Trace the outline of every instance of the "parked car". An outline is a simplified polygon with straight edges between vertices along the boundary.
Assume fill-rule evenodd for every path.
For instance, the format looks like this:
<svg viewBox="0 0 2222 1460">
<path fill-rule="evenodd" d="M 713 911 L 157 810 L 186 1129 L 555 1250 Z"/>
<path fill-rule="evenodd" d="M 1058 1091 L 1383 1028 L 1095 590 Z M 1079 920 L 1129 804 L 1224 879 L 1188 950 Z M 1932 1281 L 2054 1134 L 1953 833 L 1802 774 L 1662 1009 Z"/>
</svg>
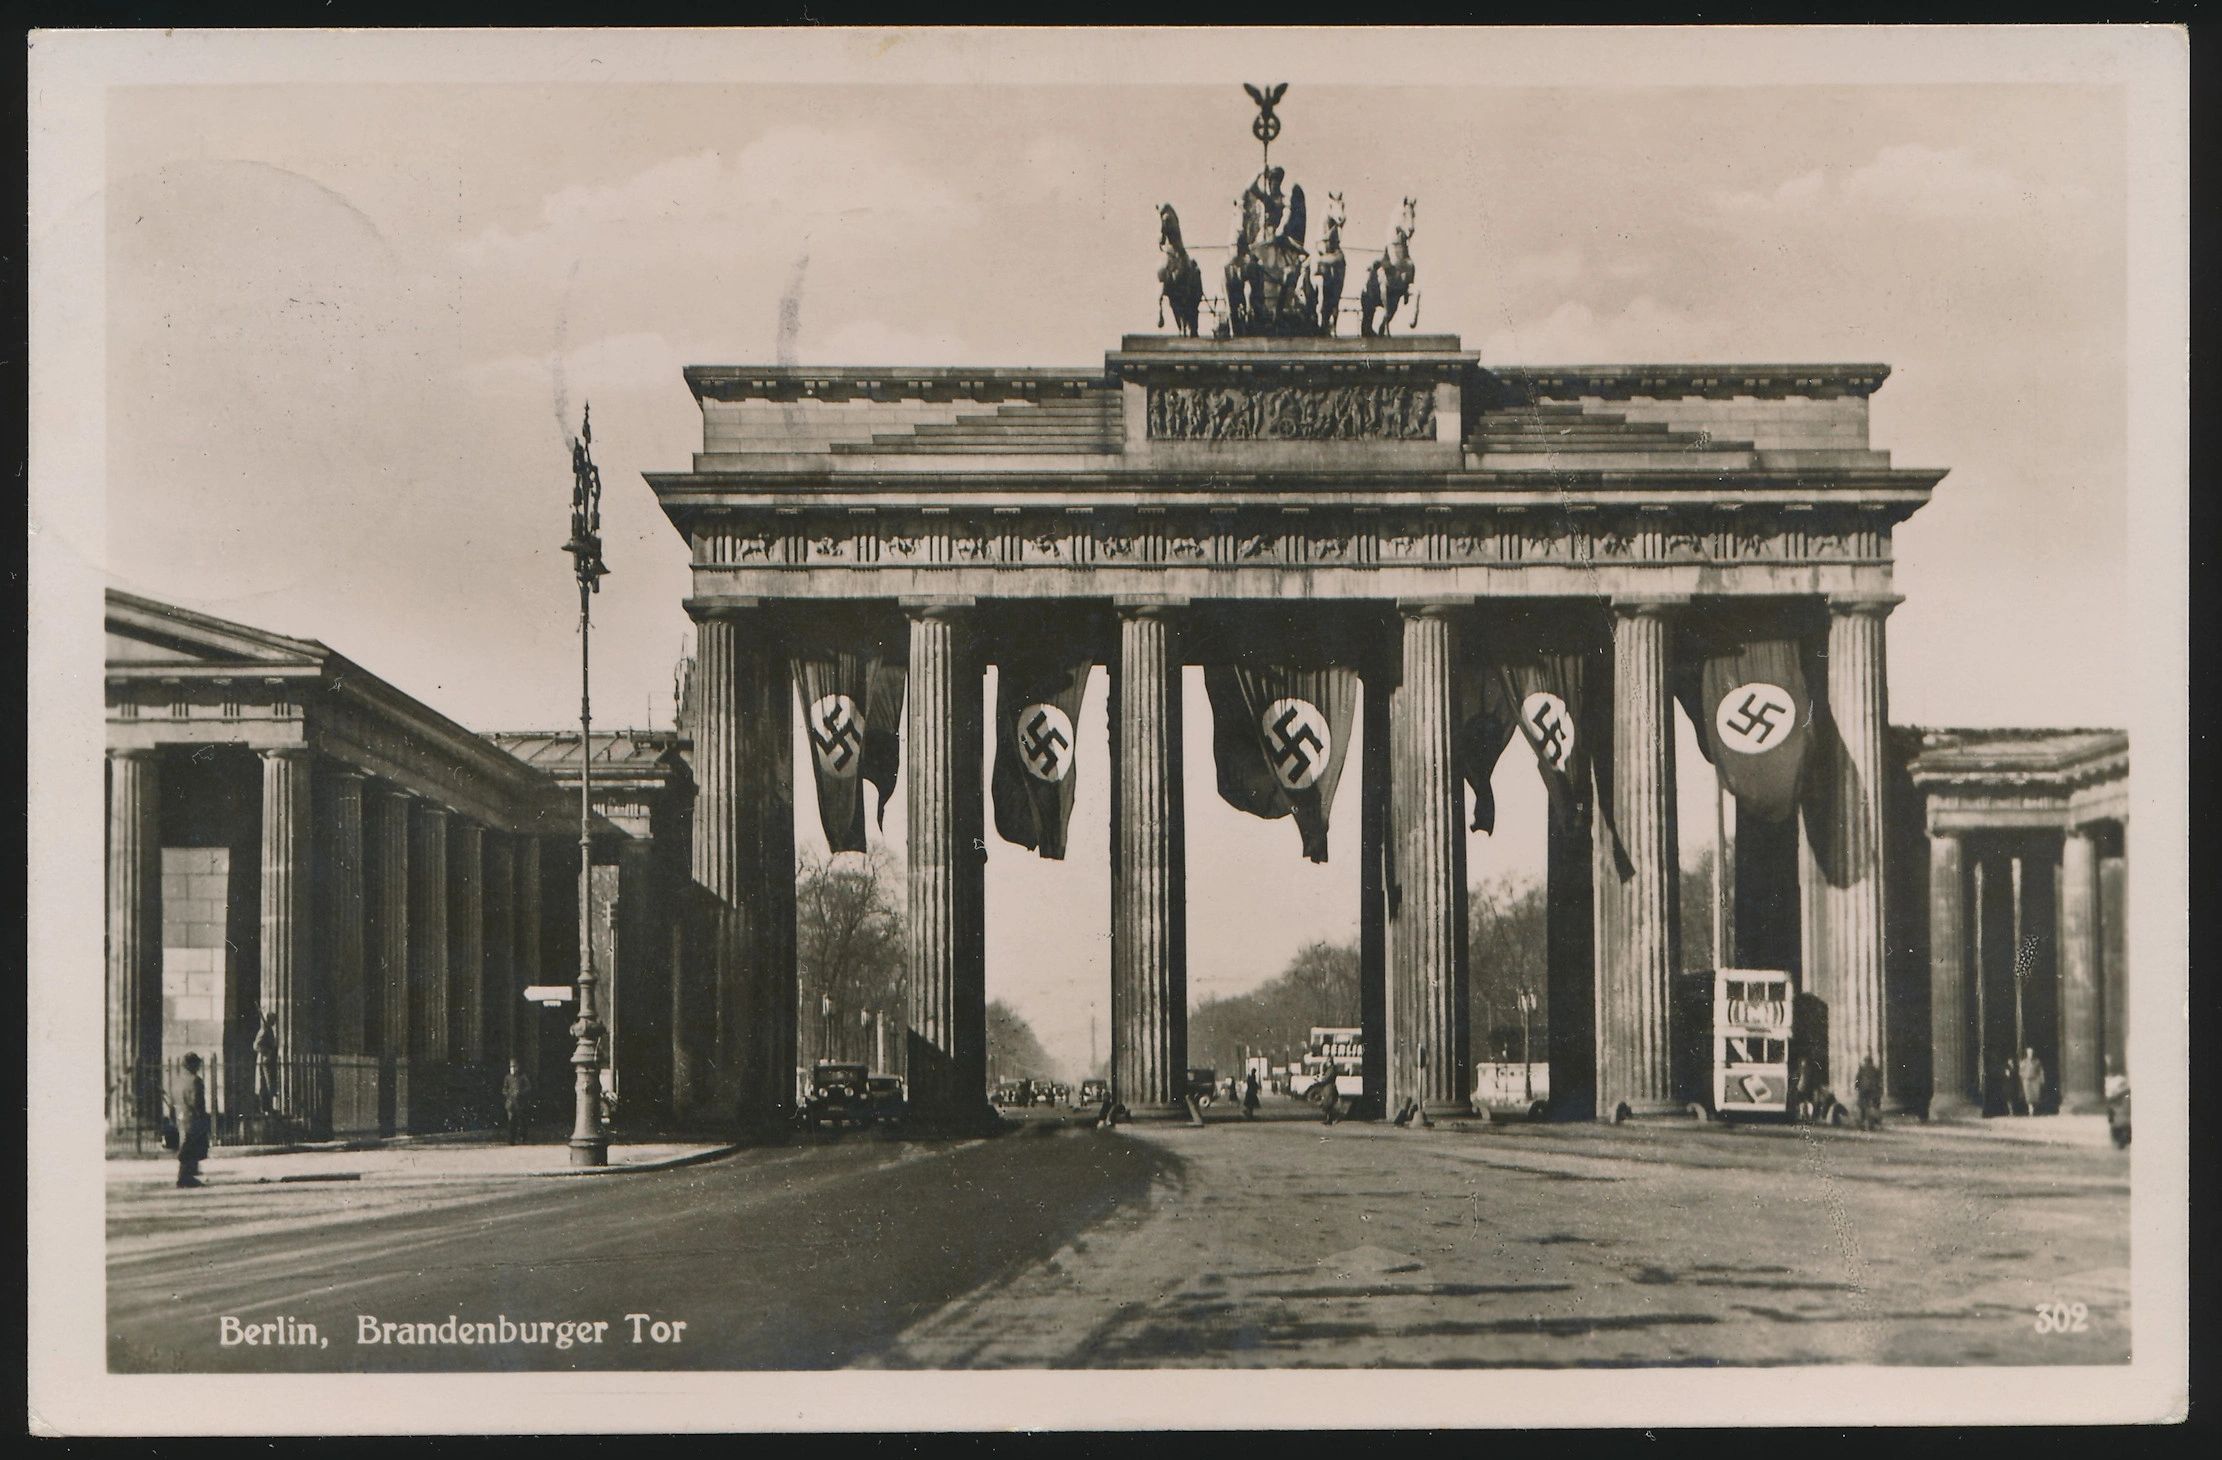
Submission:
<svg viewBox="0 0 2222 1460">
<path fill-rule="evenodd" d="M 1091 1108 L 1100 1106 L 1107 1096 L 1109 1090 L 1108 1081 L 1101 1079 L 1086 1079 L 1081 1084 L 1076 1108 Z"/>
<path fill-rule="evenodd" d="M 1189 1068 L 1186 1072 L 1184 1095 L 1194 1097 L 1199 1107 L 1209 1107 L 1213 1102 L 1216 1094 L 1218 1081 L 1215 1068 Z"/>
<path fill-rule="evenodd" d="M 907 1091 L 901 1077 L 889 1075 L 869 1075 L 866 1080 L 865 1095 L 865 1106 L 873 1123 L 886 1127 L 900 1126 L 907 1112 Z"/>
<path fill-rule="evenodd" d="M 868 1093 L 868 1068 L 860 1063 L 820 1061 L 813 1067 L 810 1092 L 804 1110 L 807 1128 L 815 1132 L 829 1125 L 850 1128 L 869 1124 L 873 1118 Z"/>
</svg>

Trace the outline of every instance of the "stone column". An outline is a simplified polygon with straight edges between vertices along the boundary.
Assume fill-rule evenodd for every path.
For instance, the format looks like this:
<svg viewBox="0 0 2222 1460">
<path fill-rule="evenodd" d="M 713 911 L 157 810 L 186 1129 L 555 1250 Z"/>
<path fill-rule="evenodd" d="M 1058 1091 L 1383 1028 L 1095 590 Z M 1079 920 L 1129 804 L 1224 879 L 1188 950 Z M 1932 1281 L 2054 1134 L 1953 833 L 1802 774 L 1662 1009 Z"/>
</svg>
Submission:
<svg viewBox="0 0 2222 1460">
<path fill-rule="evenodd" d="M 485 1005 L 482 1011 L 480 1043 L 474 1057 L 496 1071 L 505 1071 L 523 984 L 517 977 L 514 943 L 515 916 L 514 857 L 507 835 L 490 831 L 483 842 L 485 991 Z"/>
<path fill-rule="evenodd" d="M 385 789 L 374 794 L 371 807 L 370 864 L 373 872 L 368 976 L 378 1004 L 377 1048 L 382 1057 L 380 1125 L 388 1133 L 410 1129 L 408 1084 L 411 1065 L 411 1032 L 414 1027 L 410 979 L 410 835 L 413 797 L 398 789 Z"/>
<path fill-rule="evenodd" d="M 449 981 L 450 1017 L 447 1057 L 473 1100 L 480 1096 L 484 1073 L 479 1067 L 483 1038 L 485 993 L 483 827 L 477 822 L 458 816 L 450 825 L 449 902 Z"/>
<path fill-rule="evenodd" d="M 2101 1056 L 2101 1004 L 2099 931 L 2099 862 L 2092 827 L 2071 827 L 2063 837 L 2059 881 L 2059 993 L 2060 1109 L 2067 1113 L 2089 1113 L 2104 1110 Z"/>
<path fill-rule="evenodd" d="M 706 617 L 698 622 L 696 660 L 697 707 L 692 868 L 704 902 L 704 956 L 711 970 L 714 1009 L 692 1012 L 690 1020 L 715 1019 L 715 1084 L 726 1112 L 737 1112 L 745 1127 L 771 1129 L 784 1125 L 794 1106 L 795 897 L 792 768 L 792 693 L 785 654 L 772 637 L 774 626 L 767 614 Z"/>
<path fill-rule="evenodd" d="M 1808 886 L 1804 902 L 1813 926 L 1806 932 L 1807 976 L 1829 1007 L 1829 1082 L 1840 1091 L 1849 1089 L 1862 1059 L 1872 1054 L 1883 1074 L 1885 1104 L 1902 1106 L 1885 1034 L 1885 843 L 1882 810 L 1886 736 L 1884 621 L 1896 598 L 1832 599 L 1829 606 L 1826 699 L 1832 735 L 1822 740 L 1823 768 L 1818 787 L 1821 815 L 1806 870 L 1818 874 L 1818 886 Z"/>
<path fill-rule="evenodd" d="M 1969 1035 L 1973 1023 L 1968 975 L 1966 885 L 1961 838 L 1948 832 L 1930 834 L 1929 919 L 1932 1085 L 1929 1113 L 1933 1119 L 1978 1113 L 1979 1078 L 1971 1063 L 1971 1047 L 1980 1042 Z"/>
<path fill-rule="evenodd" d="M 986 1095 L 981 662 L 972 643 L 964 609 L 937 606 L 911 609 L 906 739 L 908 843 L 907 891 L 909 1028 L 906 1054 L 912 1106 L 927 1124 L 962 1128 L 993 1120 Z M 793 1008 L 795 991 L 789 984 L 786 1007 Z"/>
<path fill-rule="evenodd" d="M 515 838 L 515 932 L 514 959 L 520 974 L 516 981 L 520 991 L 512 1004 L 508 1054 L 518 1059 L 537 1090 L 540 1065 L 540 1011 L 521 1002 L 523 986 L 555 982 L 543 966 L 541 870 L 541 844 L 538 836 L 527 834 Z"/>
<path fill-rule="evenodd" d="M 163 1056 L 162 922 L 162 868 L 159 808 L 160 766 L 158 752 L 149 748 L 110 752 L 106 903 L 107 1083 L 110 1130 L 125 1134 L 160 1110 L 160 1066 Z"/>
<path fill-rule="evenodd" d="M 1595 830 L 1593 863 L 1597 981 L 1597 1115 L 1610 1120 L 1622 1110 L 1635 1117 L 1676 1111 L 1669 1018 L 1674 943 L 1676 847 L 1670 710 L 1666 683 L 1669 629 L 1664 602 L 1615 600 L 1613 606 L 1612 731 L 1609 816 Z"/>
<path fill-rule="evenodd" d="M 328 1047 L 334 1054 L 359 1055 L 371 1048 L 370 1005 L 365 969 L 365 837 L 362 772 L 343 766 L 330 766 L 321 779 L 328 793 L 322 829 L 325 840 L 319 880 L 325 907 L 325 952 L 332 1010 Z"/>
<path fill-rule="evenodd" d="M 1386 861 L 1391 773 L 1389 700 L 1395 676 L 1377 669 L 1366 676 L 1363 689 L 1363 727 L 1361 773 L 1360 963 L 1361 1083 L 1359 1112 L 1368 1118 L 1382 1119 L 1381 1107 L 1387 1085 L 1387 1054 L 1389 1037 Z"/>
<path fill-rule="evenodd" d="M 1393 848 L 1397 892 L 1388 923 L 1390 1006 L 1408 1019 L 1393 1035 L 1385 1112 L 1393 1117 L 1413 1098 L 1427 1117 L 1470 1113 L 1468 1004 L 1464 973 L 1465 897 L 1460 875 L 1463 829 L 1452 743 L 1450 680 L 1454 649 L 1449 607 L 1418 604 L 1401 608 L 1402 672 L 1389 701 L 1391 758 L 1390 843 Z"/>
<path fill-rule="evenodd" d="M 1119 649 L 1112 683 L 1113 715 L 1111 1079 L 1117 1096 L 1139 1119 L 1182 1115 L 1187 1050 L 1184 815 L 1182 769 L 1181 662 L 1169 607 L 1123 604 L 1119 610 Z"/>
<path fill-rule="evenodd" d="M 2128 1071 L 2126 1051 L 2127 1010 L 2125 917 L 2126 913 L 2126 859 L 2119 841 L 2100 859 L 2100 947 L 2102 972 L 2103 1038 L 2106 1055 L 2124 1075 Z"/>
<path fill-rule="evenodd" d="M 411 876 L 408 937 L 409 1005 L 414 1016 L 408 1047 L 411 1080 L 410 1129 L 426 1129 L 452 1114 L 447 1105 L 452 1082 L 447 1079 L 450 1018 L 448 994 L 449 920 L 448 880 L 449 814 L 445 808 L 420 801 L 412 807 L 409 869 Z"/>
<path fill-rule="evenodd" d="M 1546 986 L 1550 1116 L 1556 1120 L 1587 1120 L 1598 1114 L 1596 1080 L 1596 985 L 1594 876 L 1592 838 L 1607 835 L 1596 819 L 1588 830 L 1553 809 L 1547 817 L 1546 917 Z"/>
<path fill-rule="evenodd" d="M 306 746 L 290 746 L 262 751 L 262 766 L 259 1000 L 263 1017 L 275 1016 L 277 1071 L 275 1110 L 297 1121 L 312 1121 L 310 1061 L 320 1051 L 323 987 L 314 967 L 311 918 L 311 774 Z"/>
</svg>

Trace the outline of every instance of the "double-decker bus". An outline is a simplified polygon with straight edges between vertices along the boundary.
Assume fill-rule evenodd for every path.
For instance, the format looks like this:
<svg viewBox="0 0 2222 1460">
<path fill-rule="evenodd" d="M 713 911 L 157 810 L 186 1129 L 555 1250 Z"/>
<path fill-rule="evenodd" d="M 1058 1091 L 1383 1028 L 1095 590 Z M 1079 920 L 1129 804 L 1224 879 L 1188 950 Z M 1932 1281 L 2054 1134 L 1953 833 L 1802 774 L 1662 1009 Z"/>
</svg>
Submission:
<svg viewBox="0 0 2222 1460">
<path fill-rule="evenodd" d="M 1346 1100 L 1363 1094 L 1363 1032 L 1357 1027 L 1313 1027 L 1310 1031 L 1306 1052 L 1299 1073 L 1291 1079 L 1290 1094 L 1313 1099 L 1325 1079 L 1333 1077 L 1339 1095 Z"/>
</svg>

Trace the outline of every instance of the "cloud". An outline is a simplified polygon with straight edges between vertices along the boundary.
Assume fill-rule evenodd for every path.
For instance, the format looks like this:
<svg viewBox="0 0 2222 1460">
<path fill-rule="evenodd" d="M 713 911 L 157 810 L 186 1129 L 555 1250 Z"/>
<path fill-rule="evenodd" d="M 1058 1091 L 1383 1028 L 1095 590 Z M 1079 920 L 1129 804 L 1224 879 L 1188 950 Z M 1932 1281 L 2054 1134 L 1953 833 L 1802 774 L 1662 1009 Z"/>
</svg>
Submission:
<svg viewBox="0 0 2222 1460">
<path fill-rule="evenodd" d="M 494 266 L 532 261 L 552 254 L 565 261 L 578 257 L 585 242 L 612 232 L 652 236 L 663 249 L 698 239 L 742 247 L 751 239 L 805 234 L 814 228 L 837 224 L 912 231 L 961 227 L 975 218 L 973 202 L 935 177 L 891 155 L 884 142 L 861 130 L 835 132 L 792 126 L 773 129 L 727 159 L 715 149 L 663 160 L 613 184 L 567 186 L 545 197 L 538 221 L 519 231 L 493 225 L 459 246 L 465 263 Z"/>
<path fill-rule="evenodd" d="M 1936 148 L 1915 142 L 1886 146 L 1869 162 L 1843 172 L 1825 167 L 1790 177 L 1771 190 L 1715 191 L 1710 199 L 1719 222 L 1737 223 L 1770 220 L 1817 220 L 1852 213 L 1865 216 L 1925 219 L 1979 218 L 2089 203 L 2090 192 L 2084 186 L 2027 180 L 1978 158 L 1971 147 Z"/>
</svg>

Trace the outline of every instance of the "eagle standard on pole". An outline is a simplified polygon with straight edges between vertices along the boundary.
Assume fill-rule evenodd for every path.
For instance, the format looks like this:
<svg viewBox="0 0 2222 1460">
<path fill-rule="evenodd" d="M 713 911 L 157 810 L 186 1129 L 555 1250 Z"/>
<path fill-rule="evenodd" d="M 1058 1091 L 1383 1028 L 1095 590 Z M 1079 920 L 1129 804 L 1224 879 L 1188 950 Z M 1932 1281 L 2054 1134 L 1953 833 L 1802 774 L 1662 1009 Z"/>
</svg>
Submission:
<svg viewBox="0 0 2222 1460">
<path fill-rule="evenodd" d="M 579 859 L 578 1018 L 569 1031 L 577 1042 L 571 1059 L 576 1071 L 575 1122 L 569 1145 L 573 1167 L 607 1166 L 608 1137 L 601 1115 L 601 1040 L 604 1030 L 597 1014 L 591 928 L 591 881 L 590 600 L 608 570 L 603 560 L 599 530 L 600 477 L 591 457 L 590 404 L 582 413 L 582 434 L 572 442 L 574 481 L 570 539 L 562 549 L 573 557 L 580 598 L 581 686 L 581 738 Z"/>
</svg>

